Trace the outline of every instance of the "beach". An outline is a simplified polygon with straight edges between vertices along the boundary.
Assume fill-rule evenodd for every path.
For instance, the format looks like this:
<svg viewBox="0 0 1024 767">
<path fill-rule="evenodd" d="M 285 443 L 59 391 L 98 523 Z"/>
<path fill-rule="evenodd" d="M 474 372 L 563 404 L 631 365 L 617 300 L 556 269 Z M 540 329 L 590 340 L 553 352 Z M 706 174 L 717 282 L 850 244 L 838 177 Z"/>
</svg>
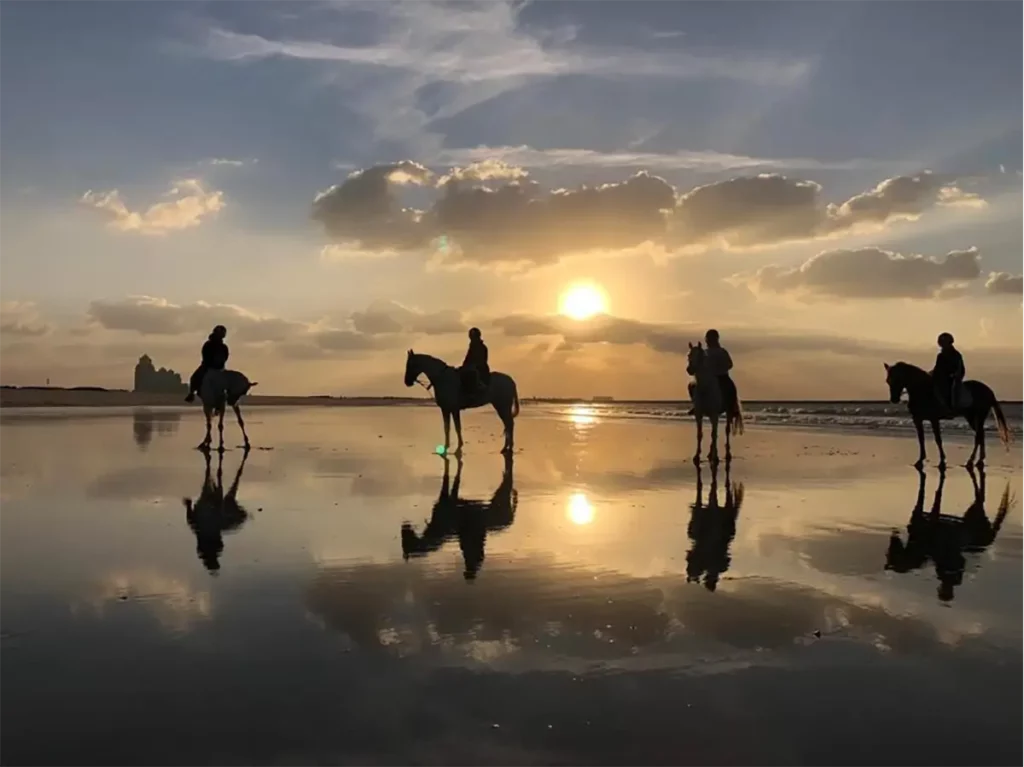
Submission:
<svg viewBox="0 0 1024 767">
<path fill-rule="evenodd" d="M 434 454 L 443 437 L 440 413 L 433 407 L 243 407 L 253 448 L 247 454 L 229 413 L 224 456 L 196 451 L 204 429 L 201 409 L 157 406 L 13 407 L 7 391 L 0 417 L 2 748 L 4 764 L 1017 764 L 1021 756 L 1021 453 L 1018 441 L 1008 453 L 990 433 L 986 472 L 964 470 L 971 441 L 954 428 L 946 439 L 950 470 L 915 472 L 916 441 L 902 416 L 855 406 L 753 410 L 729 465 L 694 467 L 694 424 L 676 406 L 528 404 L 517 421 L 515 455 L 501 457 L 501 423 L 490 409 L 463 414 L 466 446 L 462 461 Z"/>
</svg>

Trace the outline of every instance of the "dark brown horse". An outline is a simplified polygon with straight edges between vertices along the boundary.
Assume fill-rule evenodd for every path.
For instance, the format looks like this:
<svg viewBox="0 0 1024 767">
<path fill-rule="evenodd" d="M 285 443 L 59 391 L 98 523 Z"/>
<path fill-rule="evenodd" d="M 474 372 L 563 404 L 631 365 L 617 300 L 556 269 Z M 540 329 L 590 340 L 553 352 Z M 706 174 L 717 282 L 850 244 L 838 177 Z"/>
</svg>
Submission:
<svg viewBox="0 0 1024 767">
<path fill-rule="evenodd" d="M 892 365 L 885 364 L 886 380 L 890 390 L 890 402 L 899 403 L 903 391 L 907 391 L 908 399 L 907 404 L 917 433 L 919 445 L 919 458 L 914 465 L 921 469 L 926 458 L 923 425 L 924 420 L 930 421 L 940 456 L 939 468 L 944 468 L 946 464 L 939 421 L 964 417 L 975 433 L 975 443 L 970 457 L 965 465 L 969 467 L 974 465 L 975 455 L 981 450 L 977 465 L 983 468 L 985 457 L 985 423 L 990 412 L 994 413 L 998 434 L 1004 446 L 1009 449 L 1011 435 L 1002 409 L 992 389 L 980 381 L 969 380 L 962 383 L 969 400 L 965 406 L 953 409 L 947 407 L 939 400 L 931 373 L 906 362 L 898 362 Z"/>
</svg>

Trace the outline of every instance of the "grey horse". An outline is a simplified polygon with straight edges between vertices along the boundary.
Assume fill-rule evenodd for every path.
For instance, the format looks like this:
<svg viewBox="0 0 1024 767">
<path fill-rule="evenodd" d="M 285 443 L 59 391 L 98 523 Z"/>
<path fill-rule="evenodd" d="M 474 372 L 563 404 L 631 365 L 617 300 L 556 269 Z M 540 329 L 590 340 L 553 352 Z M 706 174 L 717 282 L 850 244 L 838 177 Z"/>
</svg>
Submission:
<svg viewBox="0 0 1024 767">
<path fill-rule="evenodd" d="M 212 443 L 211 427 L 213 413 L 218 414 L 219 451 L 224 451 L 224 417 L 227 405 L 232 407 L 243 435 L 245 449 L 249 448 L 250 444 L 238 403 L 258 382 L 251 382 L 243 373 L 233 370 L 209 370 L 204 376 L 199 392 L 206 421 L 206 437 L 198 447 L 202 450 L 208 450 Z"/>
<path fill-rule="evenodd" d="M 459 370 L 439 359 L 425 354 L 418 354 L 409 348 L 404 380 L 406 386 L 412 387 L 421 375 L 425 375 L 429 382 L 428 389 L 433 389 L 435 402 L 442 411 L 445 437 L 444 449 L 447 455 L 450 444 L 450 424 L 454 421 L 458 443 L 455 454 L 461 454 L 463 443 L 460 411 L 491 404 L 501 419 L 504 427 L 504 444 L 501 453 L 511 453 L 514 448 L 514 418 L 521 412 L 516 384 L 509 375 L 498 372 L 491 372 L 488 388 L 473 392 L 464 392 Z"/>
</svg>

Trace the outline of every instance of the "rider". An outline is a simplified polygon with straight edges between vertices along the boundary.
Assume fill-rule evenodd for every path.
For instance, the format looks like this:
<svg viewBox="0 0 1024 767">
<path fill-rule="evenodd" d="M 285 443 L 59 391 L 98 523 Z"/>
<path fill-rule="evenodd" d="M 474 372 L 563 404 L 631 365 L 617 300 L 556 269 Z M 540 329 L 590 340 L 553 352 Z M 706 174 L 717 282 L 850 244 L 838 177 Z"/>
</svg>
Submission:
<svg viewBox="0 0 1024 767">
<path fill-rule="evenodd" d="M 966 372 L 963 358 L 961 354 L 954 346 L 954 339 L 951 333 L 944 332 L 936 339 L 940 350 L 937 356 L 935 366 L 931 373 L 935 387 L 936 393 L 941 403 L 951 409 L 956 409 L 958 402 L 958 394 Z"/>
<path fill-rule="evenodd" d="M 478 386 L 486 387 L 489 383 L 490 372 L 488 364 L 488 350 L 482 339 L 481 331 L 475 327 L 470 329 L 469 334 L 470 343 L 462 366 L 465 371 L 475 371 L 475 376 Z"/>
<path fill-rule="evenodd" d="M 706 363 L 711 371 L 717 376 L 724 405 L 728 410 L 736 396 L 735 384 L 729 375 L 729 371 L 733 368 L 733 363 L 727 350 L 721 346 L 719 332 L 714 329 L 710 329 L 705 333 L 706 353 Z M 689 393 L 692 401 L 695 386 L 695 382 L 691 382 L 688 387 Z M 690 408 L 689 414 L 694 414 L 694 409 Z"/>
<path fill-rule="evenodd" d="M 200 389 L 204 375 L 209 370 L 223 370 L 229 357 L 229 350 L 224 341 L 228 330 L 222 325 L 216 325 L 207 340 L 203 345 L 201 350 L 202 362 L 192 375 L 189 384 L 189 391 L 185 401 L 190 403 L 194 401 L 195 395 Z"/>
</svg>

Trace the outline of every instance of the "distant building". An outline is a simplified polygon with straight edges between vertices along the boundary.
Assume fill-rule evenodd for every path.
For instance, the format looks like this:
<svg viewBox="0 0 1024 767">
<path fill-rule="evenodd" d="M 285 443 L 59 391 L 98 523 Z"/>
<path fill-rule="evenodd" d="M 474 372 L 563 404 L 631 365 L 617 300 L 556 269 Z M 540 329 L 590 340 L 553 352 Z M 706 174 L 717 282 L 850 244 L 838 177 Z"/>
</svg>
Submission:
<svg viewBox="0 0 1024 767">
<path fill-rule="evenodd" d="M 134 377 L 134 392 L 182 394 L 186 392 L 187 386 L 182 380 L 181 375 L 173 370 L 161 367 L 158 371 L 154 366 L 150 357 L 144 353 L 140 358 L 135 368 Z"/>
<path fill-rule="evenodd" d="M 605 395 L 598 395 L 592 397 L 592 402 L 599 403 L 605 403 L 614 401 L 614 397 Z"/>
</svg>

